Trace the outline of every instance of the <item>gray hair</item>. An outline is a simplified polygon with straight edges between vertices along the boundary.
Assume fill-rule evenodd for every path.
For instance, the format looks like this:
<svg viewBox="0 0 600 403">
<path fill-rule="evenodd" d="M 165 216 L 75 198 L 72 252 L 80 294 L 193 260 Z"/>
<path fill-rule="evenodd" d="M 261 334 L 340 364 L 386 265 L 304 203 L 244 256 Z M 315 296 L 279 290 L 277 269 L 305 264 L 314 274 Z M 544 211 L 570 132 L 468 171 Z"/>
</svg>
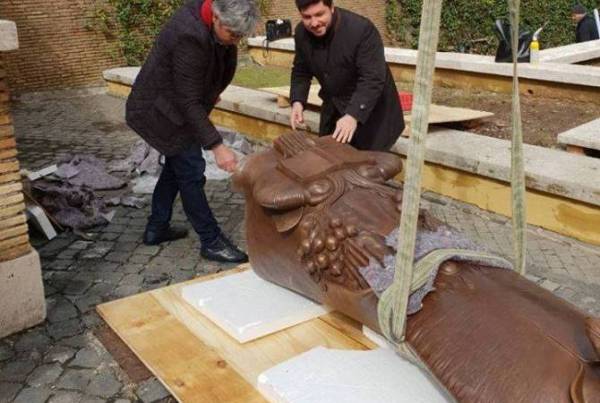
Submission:
<svg viewBox="0 0 600 403">
<path fill-rule="evenodd" d="M 254 0 L 213 0 L 212 7 L 213 12 L 220 20 L 224 25 L 235 33 L 244 36 L 246 36 L 252 33 L 260 16 L 258 8 Z"/>
</svg>

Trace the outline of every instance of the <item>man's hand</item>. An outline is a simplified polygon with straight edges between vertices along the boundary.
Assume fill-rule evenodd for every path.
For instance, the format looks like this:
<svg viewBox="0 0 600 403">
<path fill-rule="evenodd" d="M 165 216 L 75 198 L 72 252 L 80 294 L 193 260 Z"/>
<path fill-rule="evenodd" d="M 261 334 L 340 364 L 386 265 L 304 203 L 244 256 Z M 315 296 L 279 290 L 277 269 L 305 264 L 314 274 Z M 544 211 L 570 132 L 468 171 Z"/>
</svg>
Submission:
<svg viewBox="0 0 600 403">
<path fill-rule="evenodd" d="M 346 114 L 341 118 L 337 121 L 335 130 L 332 136 L 335 140 L 341 143 L 350 143 L 356 130 L 357 126 L 357 121 L 352 115 Z"/>
<path fill-rule="evenodd" d="M 228 147 L 221 143 L 210 150 L 214 153 L 214 155 L 217 166 L 221 169 L 231 173 L 234 172 L 237 166 L 237 159 L 235 153 Z"/>
<path fill-rule="evenodd" d="M 304 109 L 303 104 L 297 101 L 292 104 L 292 109 L 290 119 L 290 123 L 292 130 L 296 130 L 297 125 L 305 124 L 304 123 L 303 111 Z"/>
</svg>

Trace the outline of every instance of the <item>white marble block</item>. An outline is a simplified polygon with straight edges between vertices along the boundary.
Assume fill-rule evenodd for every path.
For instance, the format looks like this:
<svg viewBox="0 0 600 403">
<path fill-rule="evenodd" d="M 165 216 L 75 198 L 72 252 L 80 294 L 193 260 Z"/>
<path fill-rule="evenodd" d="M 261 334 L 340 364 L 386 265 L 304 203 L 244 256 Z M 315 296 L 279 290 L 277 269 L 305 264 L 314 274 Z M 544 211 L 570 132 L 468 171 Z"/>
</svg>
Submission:
<svg viewBox="0 0 600 403">
<path fill-rule="evenodd" d="M 318 347 L 263 372 L 258 379 L 258 389 L 269 402 L 274 403 L 441 403 L 453 401 L 444 390 L 422 370 L 389 349 L 381 349 L 366 351 L 334 350 Z"/>
<path fill-rule="evenodd" d="M 183 298 L 231 336 L 241 343 L 250 341 L 315 318 L 328 313 L 329 309 L 310 300 L 298 294 L 262 279 L 251 270 L 242 272 L 187 286 L 182 289 Z"/>
</svg>

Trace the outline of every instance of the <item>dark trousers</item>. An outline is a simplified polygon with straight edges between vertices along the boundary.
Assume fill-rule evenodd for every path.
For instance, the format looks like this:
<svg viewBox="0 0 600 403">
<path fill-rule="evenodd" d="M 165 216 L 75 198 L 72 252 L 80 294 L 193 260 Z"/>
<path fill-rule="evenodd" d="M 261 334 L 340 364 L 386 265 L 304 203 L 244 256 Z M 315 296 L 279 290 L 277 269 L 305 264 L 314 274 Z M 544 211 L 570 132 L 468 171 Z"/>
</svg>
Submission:
<svg viewBox="0 0 600 403">
<path fill-rule="evenodd" d="M 153 193 L 152 202 L 152 212 L 148 222 L 148 230 L 159 231 L 167 229 L 172 216 L 173 204 L 178 192 L 180 193 L 184 211 L 194 230 L 198 233 L 200 240 L 203 244 L 209 244 L 215 240 L 220 233 L 220 229 L 208 203 L 204 190 L 206 179 L 204 175 L 206 165 L 200 146 L 194 146 L 176 155 L 165 158 L 165 163 Z"/>
</svg>

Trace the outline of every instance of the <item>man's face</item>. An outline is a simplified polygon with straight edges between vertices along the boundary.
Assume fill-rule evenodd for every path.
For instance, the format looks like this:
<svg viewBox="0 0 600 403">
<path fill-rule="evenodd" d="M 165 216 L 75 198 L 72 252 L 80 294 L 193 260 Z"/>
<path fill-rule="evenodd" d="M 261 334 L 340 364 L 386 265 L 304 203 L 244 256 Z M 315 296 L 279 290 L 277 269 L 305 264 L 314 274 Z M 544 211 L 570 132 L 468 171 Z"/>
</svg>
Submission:
<svg viewBox="0 0 600 403">
<path fill-rule="evenodd" d="M 334 7 L 329 7 L 321 2 L 311 5 L 300 11 L 304 27 L 310 32 L 317 37 L 321 37 L 325 35 L 331 23 L 334 11 Z"/>
<path fill-rule="evenodd" d="M 236 45 L 239 43 L 243 36 L 233 31 L 228 27 L 222 23 L 220 19 L 215 15 L 213 18 L 213 28 L 216 36 L 219 42 L 224 45 Z"/>
<path fill-rule="evenodd" d="M 575 14 L 574 12 L 571 16 L 572 21 L 577 24 L 578 23 L 585 17 L 585 14 Z"/>
</svg>

